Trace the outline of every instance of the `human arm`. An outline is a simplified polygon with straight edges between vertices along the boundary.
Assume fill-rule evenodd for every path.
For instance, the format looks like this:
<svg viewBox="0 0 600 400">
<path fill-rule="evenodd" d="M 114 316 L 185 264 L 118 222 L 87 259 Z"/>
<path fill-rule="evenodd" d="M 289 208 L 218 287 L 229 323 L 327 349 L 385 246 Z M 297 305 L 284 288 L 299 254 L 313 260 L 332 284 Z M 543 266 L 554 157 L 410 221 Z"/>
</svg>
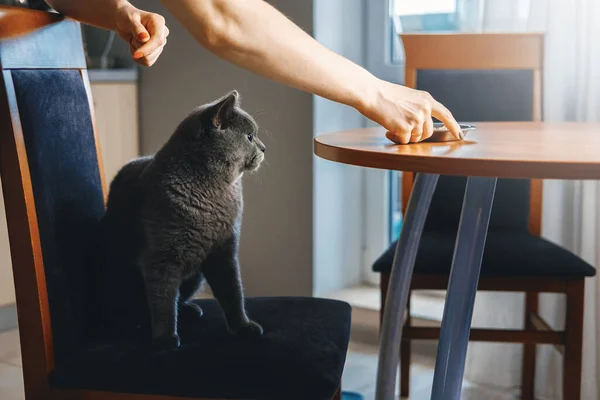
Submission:
<svg viewBox="0 0 600 400">
<path fill-rule="evenodd" d="M 134 60 L 140 64 L 148 66 L 154 64 L 160 55 L 166 42 L 169 32 L 164 19 L 161 15 L 138 9 L 125 0 L 46 0 L 47 3 L 57 11 L 69 17 L 87 24 L 117 32 L 130 46 L 130 50 Z"/>
<path fill-rule="evenodd" d="M 259 0 L 162 0 L 163 5 L 176 17 L 201 45 L 220 57 L 262 76 L 328 99 L 351 106 L 389 131 L 388 137 L 398 143 L 418 142 L 431 136 L 433 129 L 431 116 L 438 118 L 449 128 L 456 137 L 460 137 L 460 128 L 448 110 L 428 94 L 378 79 L 363 68 L 324 47 L 265 1 Z"/>
</svg>

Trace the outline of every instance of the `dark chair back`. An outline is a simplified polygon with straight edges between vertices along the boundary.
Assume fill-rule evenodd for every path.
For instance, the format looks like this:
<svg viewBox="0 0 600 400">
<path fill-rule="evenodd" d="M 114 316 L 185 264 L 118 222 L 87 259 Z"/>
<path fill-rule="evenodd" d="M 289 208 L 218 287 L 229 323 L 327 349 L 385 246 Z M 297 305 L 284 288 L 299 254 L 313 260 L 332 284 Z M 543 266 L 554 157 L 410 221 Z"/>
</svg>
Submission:
<svg viewBox="0 0 600 400">
<path fill-rule="evenodd" d="M 2 13 L 39 23 L 31 23 L 31 33 L 0 36 L 0 63 L 2 70 L 0 90 L 0 166 L 14 273 L 23 360 L 24 377 L 28 391 L 35 392 L 32 398 L 44 398 L 48 373 L 70 353 L 76 351 L 85 339 L 88 320 L 93 318 L 90 262 L 94 260 L 99 221 L 104 212 L 105 187 L 93 117 L 91 97 L 79 25 L 72 21 L 63 21 L 55 14 L 2 7 Z"/>
<path fill-rule="evenodd" d="M 531 121 L 540 119 L 541 36 L 527 34 L 521 35 L 472 34 L 402 35 L 406 53 L 407 85 L 427 92 L 451 110 L 457 121 L 467 123 L 511 121 Z M 531 215 L 538 219 L 539 214 L 531 209 L 532 200 L 540 197 L 538 192 L 532 197 L 532 185 L 530 180 L 510 179 L 499 179 L 490 224 L 490 230 L 504 230 L 529 231 L 531 225 L 539 226 L 539 220 L 531 222 Z M 457 231 L 467 178 L 456 176 L 441 176 L 434 194 L 425 227 L 425 231 Z M 509 50 L 504 59 L 496 59 L 491 53 Z M 438 42 L 443 44 L 445 54 L 436 55 L 442 45 Z M 538 57 L 528 52 L 537 49 Z M 541 185 L 533 185 L 536 191 L 541 189 Z M 413 179 L 408 173 L 406 178 Z"/>
</svg>

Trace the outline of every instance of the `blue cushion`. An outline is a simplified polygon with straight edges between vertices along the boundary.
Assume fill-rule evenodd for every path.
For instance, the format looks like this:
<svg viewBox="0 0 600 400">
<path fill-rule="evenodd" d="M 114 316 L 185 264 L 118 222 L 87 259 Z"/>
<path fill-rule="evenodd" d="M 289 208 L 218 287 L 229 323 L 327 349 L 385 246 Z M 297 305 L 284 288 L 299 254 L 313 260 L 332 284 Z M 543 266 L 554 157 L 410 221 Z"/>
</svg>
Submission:
<svg viewBox="0 0 600 400">
<path fill-rule="evenodd" d="M 158 356 L 143 345 L 107 343 L 100 342 L 92 345 L 53 372 L 52 381 L 55 386 L 117 392 L 170 395 L 183 397 L 270 400 L 330 400 L 339 388 L 350 334 L 351 312 L 349 305 L 343 302 L 311 298 L 248 298 L 247 303 L 248 314 L 263 326 L 265 334 L 257 339 L 232 336 L 227 332 L 221 310 L 214 300 L 197 300 L 205 313 L 201 318 L 180 325 L 182 346 L 178 349 Z"/>
<path fill-rule="evenodd" d="M 525 232 L 513 231 L 488 231 L 482 264 L 481 275 L 487 277 L 534 277 L 538 276 L 562 278 L 581 278 L 595 275 L 595 268 L 565 249 L 542 238 Z M 435 274 L 448 275 L 450 272 L 456 237 L 456 233 L 448 232 L 425 232 L 421 240 L 415 263 L 415 274 Z M 397 241 L 395 242 L 373 264 L 374 271 L 390 273 Z"/>
<path fill-rule="evenodd" d="M 27 153 L 42 249 L 51 315 L 56 362 L 60 363 L 66 354 L 75 352 L 84 341 L 87 319 L 93 300 L 90 294 L 91 265 L 89 261 L 96 244 L 99 220 L 105 212 L 89 105 L 82 78 L 78 70 L 13 70 L 12 74 Z"/>
</svg>

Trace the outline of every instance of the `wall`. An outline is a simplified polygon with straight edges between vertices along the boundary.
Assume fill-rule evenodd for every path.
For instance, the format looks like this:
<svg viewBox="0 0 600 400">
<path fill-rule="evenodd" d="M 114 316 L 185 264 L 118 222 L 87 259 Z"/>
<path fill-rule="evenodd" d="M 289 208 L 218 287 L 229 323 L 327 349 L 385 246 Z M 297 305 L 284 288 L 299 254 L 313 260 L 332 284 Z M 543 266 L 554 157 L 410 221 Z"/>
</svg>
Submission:
<svg viewBox="0 0 600 400">
<path fill-rule="evenodd" d="M 200 47 L 176 21 L 167 13 L 158 0 L 136 1 L 138 6 L 164 14 L 171 33 L 163 54 L 155 66 L 141 70 L 139 99 L 140 107 L 141 149 L 143 153 L 154 152 L 169 137 L 176 125 L 192 108 L 216 98 L 235 88 L 240 91 L 243 107 L 252 113 L 261 113 L 256 119 L 262 129 L 261 136 L 267 147 L 265 164 L 258 173 L 244 177 L 245 210 L 240 253 L 240 258 L 246 293 L 250 295 L 311 295 L 313 282 L 312 260 L 313 248 L 313 208 L 312 141 L 313 119 L 312 96 L 263 79 L 219 59 Z M 313 24 L 313 2 L 276 0 L 271 3 L 304 29 L 311 33 Z"/>
<path fill-rule="evenodd" d="M 363 169 L 334 163 L 314 157 L 314 218 L 313 233 L 315 238 L 314 269 L 313 283 L 315 295 L 324 295 L 346 287 L 358 284 L 361 279 L 362 254 L 364 241 L 363 234 L 363 218 L 364 190 Z M 329 48 L 359 64 L 364 64 L 363 52 L 363 0 L 314 0 L 315 38 Z M 348 129 L 363 127 L 366 120 L 354 109 L 315 96 L 314 109 L 314 135 Z"/>
</svg>

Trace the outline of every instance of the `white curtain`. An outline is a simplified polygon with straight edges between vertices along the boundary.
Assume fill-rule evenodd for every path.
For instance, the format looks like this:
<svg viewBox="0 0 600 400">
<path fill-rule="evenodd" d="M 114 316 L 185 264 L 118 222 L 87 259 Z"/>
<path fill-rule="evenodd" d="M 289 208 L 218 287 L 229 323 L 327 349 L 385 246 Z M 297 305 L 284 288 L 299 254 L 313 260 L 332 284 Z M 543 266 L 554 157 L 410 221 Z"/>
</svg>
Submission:
<svg viewBox="0 0 600 400">
<path fill-rule="evenodd" d="M 549 121 L 575 121 L 600 122 L 600 7 L 600 0 L 459 0 L 459 25 L 461 30 L 473 32 L 512 31 L 546 31 L 544 84 L 544 120 Z M 592 181 L 581 182 L 546 181 L 544 187 L 543 214 L 543 235 L 577 254 L 596 267 L 600 267 L 600 183 Z M 521 346 L 472 342 L 469 347 L 466 378 L 481 385 L 498 388 L 508 393 L 517 394 L 520 388 Z M 582 398 L 588 400 L 600 400 L 600 276 L 586 280 Z M 523 296 L 493 293 L 480 293 L 477 298 L 473 326 L 510 327 L 521 328 L 523 321 Z M 550 346 L 537 346 L 536 399 L 562 399 L 562 357 Z M 540 304 L 540 314 L 557 329 L 562 329 L 564 322 L 564 297 L 557 295 L 543 295 Z"/>
</svg>

